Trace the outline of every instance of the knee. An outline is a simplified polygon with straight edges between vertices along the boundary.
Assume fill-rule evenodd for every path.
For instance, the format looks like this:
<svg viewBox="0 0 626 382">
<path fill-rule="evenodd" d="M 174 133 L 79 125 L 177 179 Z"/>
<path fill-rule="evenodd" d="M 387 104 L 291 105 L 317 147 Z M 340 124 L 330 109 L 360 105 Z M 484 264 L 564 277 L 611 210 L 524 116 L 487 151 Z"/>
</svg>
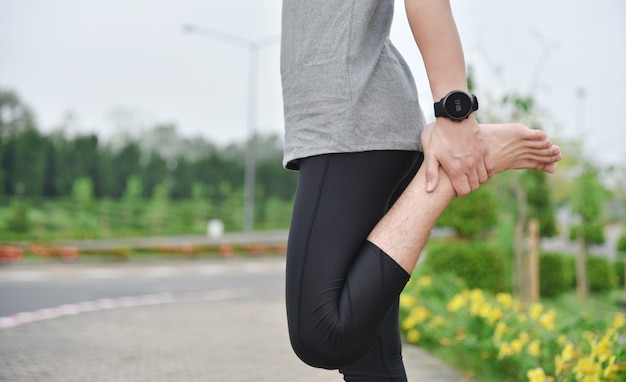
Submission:
<svg viewBox="0 0 626 382">
<path fill-rule="evenodd" d="M 366 343 L 357 336 L 347 336 L 340 331 L 294 331 L 290 330 L 290 338 L 292 347 L 297 356 L 308 365 L 319 368 L 334 370 L 353 364 L 365 355 L 371 346 L 371 344 Z"/>
</svg>

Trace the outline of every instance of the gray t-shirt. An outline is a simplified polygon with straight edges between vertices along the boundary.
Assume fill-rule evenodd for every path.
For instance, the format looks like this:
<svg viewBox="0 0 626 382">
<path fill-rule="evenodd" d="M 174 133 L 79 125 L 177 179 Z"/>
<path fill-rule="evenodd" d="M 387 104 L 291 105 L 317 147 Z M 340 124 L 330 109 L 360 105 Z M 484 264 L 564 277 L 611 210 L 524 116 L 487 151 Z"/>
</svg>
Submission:
<svg viewBox="0 0 626 382">
<path fill-rule="evenodd" d="M 379 150 L 421 150 L 419 134 L 426 121 L 418 103 L 417 91 L 409 67 L 389 40 L 394 7 L 393 0 L 283 0 L 281 62 L 285 126 L 285 150 L 283 164 L 288 169 L 298 169 L 298 159 L 319 154 Z"/>
</svg>

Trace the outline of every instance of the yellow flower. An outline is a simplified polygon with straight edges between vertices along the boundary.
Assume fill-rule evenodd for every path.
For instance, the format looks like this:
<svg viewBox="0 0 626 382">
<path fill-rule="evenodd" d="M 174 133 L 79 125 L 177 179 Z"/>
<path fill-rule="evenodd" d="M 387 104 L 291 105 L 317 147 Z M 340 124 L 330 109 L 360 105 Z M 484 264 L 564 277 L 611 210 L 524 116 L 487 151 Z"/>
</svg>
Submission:
<svg viewBox="0 0 626 382">
<path fill-rule="evenodd" d="M 554 330 L 554 323 L 556 316 L 556 312 L 554 309 L 550 309 L 549 311 L 544 314 L 539 318 L 539 322 L 541 326 L 550 331 Z"/>
<path fill-rule="evenodd" d="M 524 343 L 520 338 L 513 340 L 510 345 L 514 353 L 519 353 L 522 349 L 524 345 Z"/>
<path fill-rule="evenodd" d="M 608 337 L 605 336 L 594 346 L 592 352 L 592 356 L 596 357 L 602 362 L 606 361 L 609 358 L 610 354 L 609 354 L 611 346 L 611 343 Z"/>
<path fill-rule="evenodd" d="M 417 282 L 417 285 L 423 287 L 427 287 L 431 285 L 432 283 L 432 277 L 428 275 L 427 275 L 420 277 Z"/>
<path fill-rule="evenodd" d="M 527 377 L 529 380 L 529 382 L 543 382 L 547 381 L 545 373 L 543 369 L 541 368 L 534 368 L 536 369 L 531 369 L 527 371 Z"/>
<path fill-rule="evenodd" d="M 593 358 L 589 357 L 584 357 L 579 359 L 577 363 L 575 368 L 576 376 L 578 380 L 582 380 L 583 377 L 596 375 L 600 372 L 600 365 L 594 362 Z"/>
<path fill-rule="evenodd" d="M 499 352 L 497 358 L 502 359 L 507 356 L 510 356 L 514 354 L 514 352 L 510 344 L 504 342 L 500 345 Z"/>
<path fill-rule="evenodd" d="M 471 303 L 470 313 L 472 316 L 476 316 L 480 315 L 481 310 L 486 302 L 484 295 L 482 290 L 478 289 L 473 289 L 475 290 L 470 291 L 469 296 Z"/>
<path fill-rule="evenodd" d="M 490 325 L 492 325 L 499 321 L 503 318 L 503 314 L 501 310 L 501 309 L 496 307 L 490 310 L 489 313 L 486 318 Z"/>
<path fill-rule="evenodd" d="M 481 303 L 485 301 L 485 298 L 482 290 L 480 289 L 474 289 L 470 291 L 470 298 L 473 304 L 474 303 Z"/>
<path fill-rule="evenodd" d="M 407 330 L 414 328 L 417 324 L 417 320 L 411 315 L 410 315 L 404 319 L 401 324 L 402 329 Z"/>
<path fill-rule="evenodd" d="M 523 313 L 519 313 L 517 316 L 518 321 L 523 324 L 524 323 L 528 320 L 528 319 L 527 315 Z"/>
<path fill-rule="evenodd" d="M 582 381 L 580 382 L 600 382 L 600 380 L 598 376 L 587 376 L 583 378 L 585 379 L 580 380 Z"/>
<path fill-rule="evenodd" d="M 541 304 L 537 303 L 533 303 L 530 308 L 529 310 L 529 314 L 530 316 L 533 320 L 537 320 L 538 318 L 541 314 L 543 310 L 543 306 Z"/>
<path fill-rule="evenodd" d="M 613 370 L 617 372 L 618 371 L 626 371 L 626 363 L 624 362 L 618 362 L 620 363 L 616 363 L 613 367 Z"/>
<path fill-rule="evenodd" d="M 530 339 L 530 337 L 527 332 L 523 331 L 519 333 L 519 339 L 521 340 L 523 344 L 526 344 Z"/>
<path fill-rule="evenodd" d="M 430 322 L 429 327 L 432 328 L 437 328 L 445 324 L 445 318 L 441 316 L 435 316 Z"/>
<path fill-rule="evenodd" d="M 528 352 L 531 356 L 535 357 L 538 357 L 540 354 L 540 347 L 541 341 L 537 339 L 534 340 L 529 343 L 528 348 Z"/>
<path fill-rule="evenodd" d="M 560 335 L 557 339 L 557 344 L 561 347 L 565 346 L 565 345 L 567 341 L 567 336 L 563 335 Z"/>
<path fill-rule="evenodd" d="M 613 318 L 612 322 L 609 326 L 609 330 L 614 331 L 616 331 L 621 328 L 626 324 L 626 319 L 624 315 L 620 313 L 617 313 Z"/>
<path fill-rule="evenodd" d="M 464 307 L 467 303 L 467 297 L 462 294 L 458 294 L 453 297 L 453 298 L 447 305 L 446 307 L 447 311 L 452 313 L 457 311 Z"/>
<path fill-rule="evenodd" d="M 418 343 L 421 338 L 421 334 L 418 330 L 414 329 L 412 329 L 407 332 L 407 340 L 411 343 Z"/>
<path fill-rule="evenodd" d="M 486 318 L 490 316 L 492 310 L 493 310 L 491 306 L 487 303 L 482 303 L 484 304 L 479 305 L 478 310 L 478 316 L 483 317 L 481 318 Z"/>
<path fill-rule="evenodd" d="M 416 306 L 411 310 L 410 317 L 414 318 L 417 324 L 421 323 L 428 319 L 431 315 L 431 311 L 426 308 L 422 306 Z"/>
<path fill-rule="evenodd" d="M 415 306 L 417 302 L 416 298 L 412 296 L 405 293 L 404 293 L 400 295 L 400 306 L 403 307 L 407 307 L 409 308 Z"/>
<path fill-rule="evenodd" d="M 506 293 L 499 293 L 496 295 L 496 299 L 502 307 L 506 310 L 512 307 L 513 301 L 512 297 L 510 294 Z"/>
<path fill-rule="evenodd" d="M 441 338 L 440 341 L 439 341 L 442 346 L 448 346 L 452 344 L 453 342 L 453 341 L 447 338 Z"/>
<path fill-rule="evenodd" d="M 567 362 L 573 358 L 574 356 L 574 349 L 572 344 L 568 342 L 563 349 L 561 354 L 563 361 L 563 362 Z"/>
<path fill-rule="evenodd" d="M 500 321 L 496 326 L 495 330 L 494 331 L 494 339 L 496 343 L 500 341 L 502 339 L 502 335 L 508 332 L 510 330 L 509 329 L 506 324 L 502 321 Z"/>
<path fill-rule="evenodd" d="M 613 356 L 609 357 L 607 366 L 606 367 L 603 373 L 603 377 L 608 380 L 610 380 L 614 379 L 615 374 L 614 373 L 616 357 L 614 354 Z"/>
<path fill-rule="evenodd" d="M 565 364 L 563 361 L 563 360 L 562 356 L 558 355 L 555 358 L 555 373 L 557 377 L 563 372 Z"/>
</svg>

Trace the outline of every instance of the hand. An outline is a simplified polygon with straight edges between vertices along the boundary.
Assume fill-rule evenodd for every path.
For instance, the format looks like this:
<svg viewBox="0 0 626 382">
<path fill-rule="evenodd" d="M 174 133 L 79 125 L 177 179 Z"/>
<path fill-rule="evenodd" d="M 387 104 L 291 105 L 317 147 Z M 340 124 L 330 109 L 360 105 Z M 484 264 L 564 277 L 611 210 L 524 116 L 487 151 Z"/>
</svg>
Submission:
<svg viewBox="0 0 626 382">
<path fill-rule="evenodd" d="M 477 189 L 483 183 L 493 176 L 495 172 L 495 165 L 492 159 L 487 145 L 483 137 L 478 124 L 472 114 L 467 120 L 457 122 L 444 118 L 438 118 L 425 154 L 426 184 L 426 192 L 432 192 L 437 188 L 439 167 L 440 165 L 450 178 L 457 196 L 462 197 Z"/>
</svg>

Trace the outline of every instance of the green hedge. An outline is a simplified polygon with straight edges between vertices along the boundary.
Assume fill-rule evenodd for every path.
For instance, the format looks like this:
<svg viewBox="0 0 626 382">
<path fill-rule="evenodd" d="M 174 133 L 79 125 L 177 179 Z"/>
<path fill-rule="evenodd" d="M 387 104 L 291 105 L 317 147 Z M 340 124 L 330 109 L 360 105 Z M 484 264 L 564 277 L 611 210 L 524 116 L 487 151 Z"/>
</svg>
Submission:
<svg viewBox="0 0 626 382">
<path fill-rule="evenodd" d="M 542 297 L 555 297 L 571 289 L 572 270 L 568 264 L 567 260 L 567 256 L 554 253 L 546 253 L 540 255 L 539 261 L 540 283 L 540 293 Z"/>
<path fill-rule="evenodd" d="M 624 273 L 625 261 L 621 260 L 614 262 L 614 267 L 615 275 L 617 279 L 617 286 L 620 287 L 624 287 Z"/>
<path fill-rule="evenodd" d="M 574 254 L 569 255 L 565 254 L 566 255 L 563 255 L 568 275 L 569 283 L 570 287 L 575 289 L 576 287 L 576 258 Z"/>
<path fill-rule="evenodd" d="M 572 254 L 546 253 L 541 255 L 540 260 L 540 273 L 541 295 L 547 297 L 552 296 L 548 290 L 561 282 L 559 279 L 564 276 L 567 288 L 559 290 L 565 291 L 576 287 L 576 257 Z M 623 285 L 623 280 L 624 276 L 623 269 L 623 261 L 612 263 L 605 259 L 600 257 L 589 256 L 587 259 L 587 274 L 589 289 L 592 292 L 603 292 L 608 291 L 619 285 Z M 550 267 L 555 267 L 551 264 L 545 266 L 544 261 L 559 261 L 557 260 L 545 260 L 546 255 L 548 257 L 559 256 L 562 263 L 563 271 L 562 275 L 553 275 Z M 546 267 L 550 269 L 542 269 Z M 560 287 L 556 287 L 558 291 Z"/>
<path fill-rule="evenodd" d="M 617 247 L 617 251 L 620 252 L 626 252 L 626 234 L 622 234 L 619 239 Z"/>
<path fill-rule="evenodd" d="M 495 247 L 482 242 L 441 242 L 429 244 L 427 248 L 424 264 L 435 273 L 440 274 L 452 272 L 465 281 L 469 288 L 479 288 L 497 292 L 507 291 L 505 260 Z"/>
<path fill-rule="evenodd" d="M 614 272 L 608 260 L 598 257 L 589 257 L 587 260 L 587 269 L 589 284 L 589 288 L 591 292 L 603 292 L 608 291 L 614 288 L 616 284 L 616 281 L 614 276 Z"/>
</svg>

